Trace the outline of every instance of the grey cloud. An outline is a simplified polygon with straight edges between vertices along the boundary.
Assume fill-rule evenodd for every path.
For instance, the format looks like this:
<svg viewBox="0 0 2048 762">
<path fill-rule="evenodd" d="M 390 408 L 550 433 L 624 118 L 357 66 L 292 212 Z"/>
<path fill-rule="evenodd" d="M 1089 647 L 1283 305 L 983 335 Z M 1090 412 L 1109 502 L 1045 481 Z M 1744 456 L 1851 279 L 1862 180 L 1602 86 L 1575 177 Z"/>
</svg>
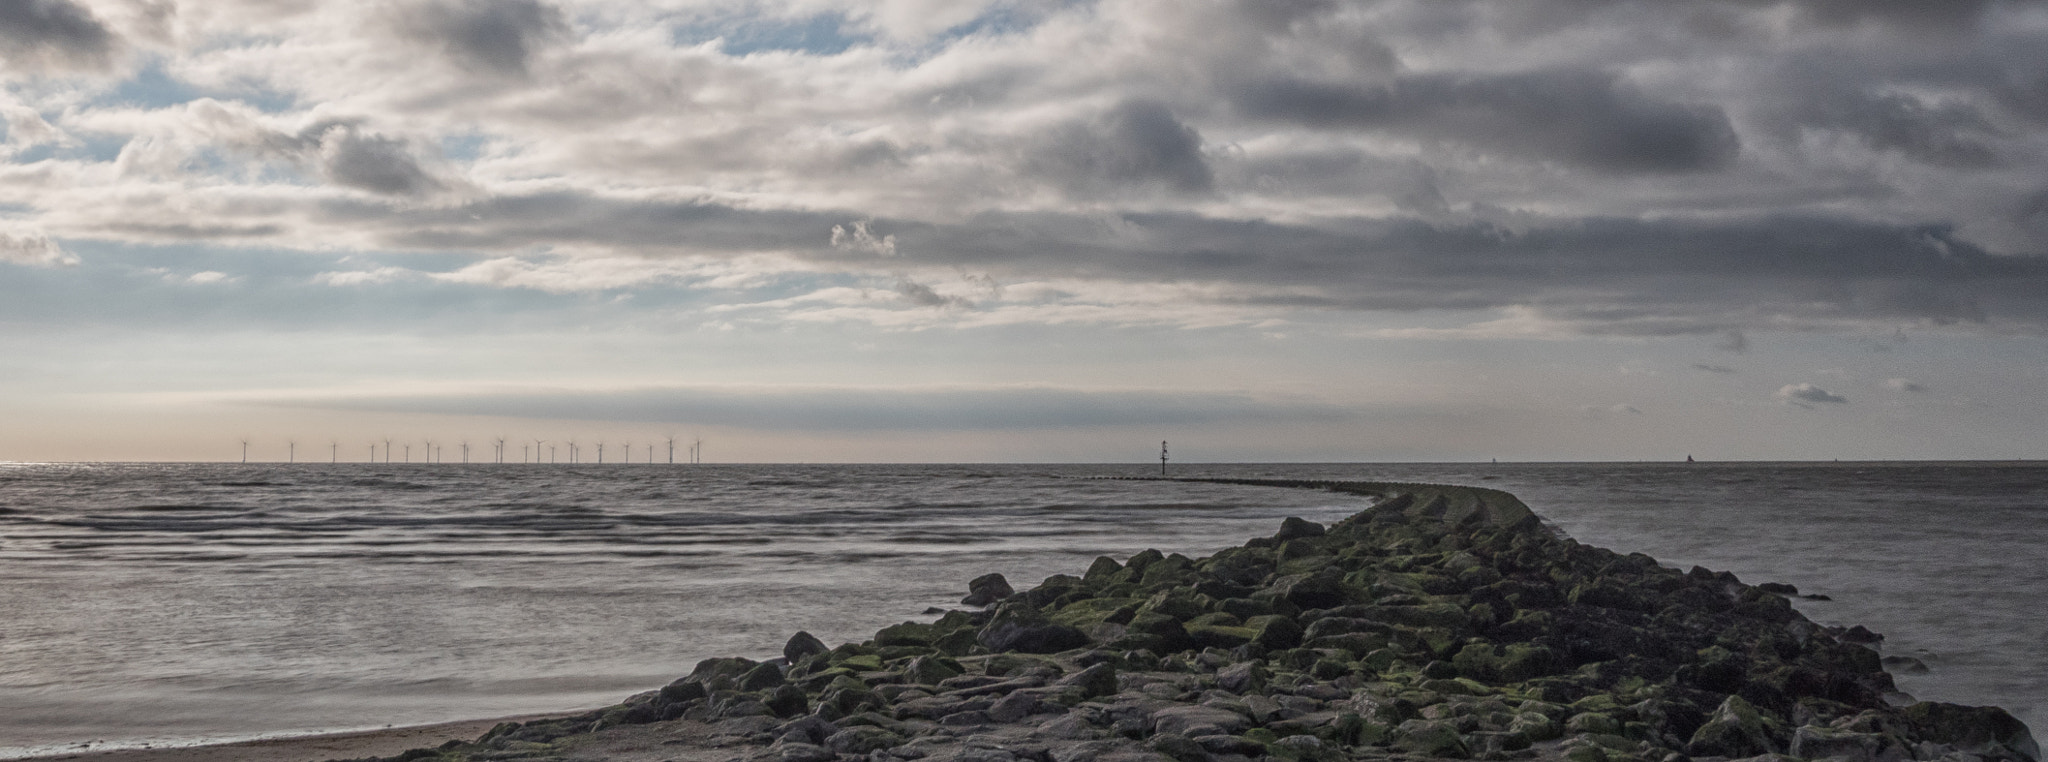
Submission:
<svg viewBox="0 0 2048 762">
<path fill-rule="evenodd" d="M 1123 102 L 1091 119 L 1063 124 L 1041 137 L 1031 149 L 1026 168 L 1074 191 L 1089 194 L 1137 186 L 1157 186 L 1186 194 L 1208 191 L 1214 185 L 1211 169 L 1201 153 L 1202 138 L 1196 130 L 1179 120 L 1171 110 L 1155 102 L 1136 100 Z"/>
<path fill-rule="evenodd" d="M 1562 69 L 1500 75 L 1408 75 L 1381 87 L 1283 77 L 1248 83 L 1231 97 L 1239 112 L 1258 120 L 1281 120 L 1321 129 L 1387 131 L 1423 140 L 1450 140 L 1499 155 L 1560 162 L 1604 172 L 1697 172 L 1726 166 L 1741 151 L 1738 136 L 1720 106 L 1680 104 L 1653 98 L 1606 71 Z"/>
<path fill-rule="evenodd" d="M 1695 335 L 1740 337 L 1743 331 L 1858 321 L 1914 320 L 1950 324 L 2002 320 L 2048 329 L 2048 258 L 1991 255 L 1942 225 L 1893 225 L 1830 217 L 1786 216 L 1705 221 L 1603 218 L 1524 221 L 1517 229 L 1481 223 L 1434 224 L 1413 218 L 1324 220 L 1312 225 L 1218 218 L 1186 213 L 1100 216 L 1048 213 L 983 213 L 951 224 L 876 219 L 898 244 L 892 266 L 945 266 L 1003 275 L 1078 277 L 1153 282 L 1163 278 L 1230 285 L 1217 299 L 1226 303 L 1340 310 L 1480 309 L 1526 304 L 1589 333 L 1656 336 Z M 859 216 L 851 212 L 745 209 L 716 204 L 619 200 L 565 192 L 503 197 L 432 208 L 394 207 L 370 200 L 334 200 L 322 207 L 328 225 L 383 225 L 387 244 L 398 248 L 507 251 L 538 245 L 581 244 L 636 250 L 647 254 L 782 251 L 827 263 L 872 263 L 874 254 L 831 246 L 833 228 Z M 1747 340 L 1732 338 L 1724 348 L 1739 351 Z"/>
<path fill-rule="evenodd" d="M 0 56 L 13 66 L 31 70 L 49 67 L 91 69 L 105 67 L 119 47 L 121 41 L 91 10 L 70 0 L 0 0 Z"/>
<path fill-rule="evenodd" d="M 1852 133 L 1876 150 L 1895 151 L 1930 164 L 1967 168 L 1990 168 L 2000 164 L 1997 152 L 1983 141 L 1996 130 L 1976 109 L 1960 104 L 1929 105 L 1908 94 L 1856 92 L 1809 100 L 1811 110 L 1805 120 L 1808 125 Z"/>
<path fill-rule="evenodd" d="M 1980 19 L 1987 9 L 1997 4 L 1998 0 L 1791 0 L 1735 0 L 1745 4 L 1791 5 L 1800 9 L 1808 18 L 1827 24 L 1845 24 L 1876 20 L 1906 30 L 1932 30 L 1953 31 L 1965 28 Z"/>
<path fill-rule="evenodd" d="M 906 301 L 917 306 L 940 308 L 951 307 L 973 307 L 972 302 L 962 297 L 941 295 L 930 286 L 906 278 L 899 280 L 895 287 L 896 292 Z"/>
<path fill-rule="evenodd" d="M 1883 383 L 1885 387 L 1893 391 L 1912 393 L 1926 393 L 1929 389 L 1924 385 L 1906 378 L 1890 378 Z"/>
<path fill-rule="evenodd" d="M 532 59 L 546 46 L 568 36 L 570 29 L 560 9 L 537 0 L 430 0 L 394 9 L 394 19 L 403 35 L 419 42 L 438 46 L 458 64 L 482 73 L 519 77 L 527 76 Z"/>
<path fill-rule="evenodd" d="M 1691 368 L 1709 373 L 1722 374 L 1734 374 L 1738 372 L 1735 369 L 1725 366 L 1705 364 L 1692 364 Z"/>
<path fill-rule="evenodd" d="M 352 127 L 335 127 L 324 131 L 318 138 L 323 172 L 335 183 L 386 195 L 414 195 L 440 190 L 447 186 L 423 169 L 403 141 L 375 134 L 366 134 Z"/>
<path fill-rule="evenodd" d="M 449 396 L 379 397 L 304 400 L 282 404 L 328 409 L 577 420 L 691 424 L 775 430 L 842 431 L 955 431 L 1189 425 L 1247 421 L 1330 421 L 1354 417 L 1348 409 L 1323 403 L 1265 401 L 1241 393 L 1193 393 L 1150 391 L 1095 391 L 1038 387 L 1014 388 L 865 389 L 853 388 L 736 390 L 717 388 L 659 388 L 612 392 L 547 391 Z"/>
<path fill-rule="evenodd" d="M 1845 404 L 1849 401 L 1846 397 L 1831 393 L 1810 383 L 1800 383 L 1781 387 L 1775 396 L 1782 401 L 1796 406 L 1807 407 L 1811 404 Z"/>
</svg>

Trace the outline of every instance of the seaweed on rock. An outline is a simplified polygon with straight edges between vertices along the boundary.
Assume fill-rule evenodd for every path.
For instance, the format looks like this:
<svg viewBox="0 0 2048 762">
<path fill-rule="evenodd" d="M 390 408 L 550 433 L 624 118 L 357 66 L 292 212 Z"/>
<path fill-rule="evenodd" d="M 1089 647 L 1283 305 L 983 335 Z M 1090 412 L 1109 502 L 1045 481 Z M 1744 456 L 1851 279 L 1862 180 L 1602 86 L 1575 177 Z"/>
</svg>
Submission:
<svg viewBox="0 0 2048 762">
<path fill-rule="evenodd" d="M 1749 587 L 1725 572 L 1671 570 L 1640 554 L 1622 555 L 1556 535 L 1514 496 L 1494 490 L 1413 484 L 1231 480 L 1241 483 L 1332 489 L 1380 497 L 1373 508 L 1327 527 L 1290 517 L 1274 535 L 1200 559 L 1148 550 L 1123 561 L 1100 557 L 1082 576 L 1059 575 L 1021 592 L 994 575 L 975 580 L 971 598 L 987 607 L 884 628 L 871 640 L 831 648 L 799 632 L 779 660 L 709 659 L 672 685 L 578 717 L 498 727 L 476 741 L 410 752 L 401 760 L 607 759 L 601 739 L 635 729 L 673 747 L 719 748 L 728 759 L 820 762 L 833 759 L 1136 760 L 1447 758 L 1643 762 L 1778 755 L 1857 762 L 2038 762 L 2040 752 L 2025 726 L 2000 709 L 1923 702 L 1896 708 L 1892 679 L 1864 639 L 1814 624 L 1790 607 L 1791 587 Z"/>
</svg>

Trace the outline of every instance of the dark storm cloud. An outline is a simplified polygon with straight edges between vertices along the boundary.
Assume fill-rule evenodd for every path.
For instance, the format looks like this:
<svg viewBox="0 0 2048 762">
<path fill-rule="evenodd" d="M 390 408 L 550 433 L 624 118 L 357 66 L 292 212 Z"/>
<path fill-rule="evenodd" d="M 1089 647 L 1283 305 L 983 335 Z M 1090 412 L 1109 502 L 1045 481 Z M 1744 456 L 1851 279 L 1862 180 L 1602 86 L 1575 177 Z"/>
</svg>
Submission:
<svg viewBox="0 0 2048 762">
<path fill-rule="evenodd" d="M 505 76 L 527 76 L 532 58 L 544 47 L 567 36 L 570 28 L 560 10 L 537 0 L 432 0 L 397 9 L 393 17 L 403 35 L 417 41 L 441 47 L 456 63 L 479 72 Z"/>
<path fill-rule="evenodd" d="M 1029 170 L 1073 191 L 1087 194 L 1134 186 L 1152 185 L 1184 193 L 1206 192 L 1214 184 L 1211 170 L 1201 153 L 1202 137 L 1161 104 L 1141 100 L 1123 102 L 1090 120 L 1066 123 L 1041 136 L 1027 160 Z"/>
<path fill-rule="evenodd" d="M 119 39 L 88 9 L 69 0 L 0 0 L 0 57 L 13 67 L 32 70 L 48 66 L 75 68 L 97 68 L 105 65 L 119 45 Z"/>
<path fill-rule="evenodd" d="M 1403 76 L 1383 86 L 1282 77 L 1250 83 L 1231 96 L 1238 111 L 1253 119 L 1285 121 L 1315 128 L 1385 131 L 1421 140 L 1446 140 L 1505 156 L 1556 161 L 1605 172 L 1697 172 L 1725 166 L 1739 153 L 1741 142 L 1719 106 L 1676 103 L 1645 94 L 1607 71 L 1563 69 L 1498 75 L 1436 74 Z"/>
<path fill-rule="evenodd" d="M 1810 100 L 1805 124 L 1854 134 L 1875 150 L 1894 151 L 1930 164 L 1963 168 L 1993 168 L 2000 164 L 1996 151 L 1983 141 L 1997 130 L 1978 110 L 1963 104 L 1930 105 L 1908 94 L 1857 92 Z"/>
<path fill-rule="evenodd" d="M 1134 391 L 1092 391 L 1052 388 L 969 389 L 836 389 L 736 390 L 712 388 L 657 388 L 612 392 L 549 391 L 443 396 L 351 398 L 280 403 L 288 406 L 384 412 L 498 416 L 571 420 L 656 422 L 800 431 L 957 431 L 1179 425 L 1256 421 L 1331 421 L 1353 417 L 1348 409 L 1320 403 L 1263 401 L 1243 394 Z"/>
</svg>

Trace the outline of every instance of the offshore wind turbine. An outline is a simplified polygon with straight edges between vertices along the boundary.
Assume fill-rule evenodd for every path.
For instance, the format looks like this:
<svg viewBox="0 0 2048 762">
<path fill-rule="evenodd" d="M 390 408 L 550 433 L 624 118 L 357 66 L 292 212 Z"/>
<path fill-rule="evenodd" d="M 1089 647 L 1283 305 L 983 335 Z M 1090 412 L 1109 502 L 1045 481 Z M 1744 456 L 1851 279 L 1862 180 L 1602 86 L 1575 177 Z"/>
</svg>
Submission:
<svg viewBox="0 0 2048 762">
<path fill-rule="evenodd" d="M 331 463 L 338 463 L 338 440 L 333 440 L 331 443 Z"/>
<path fill-rule="evenodd" d="M 598 457 L 597 462 L 601 465 L 604 461 L 604 454 L 605 444 L 603 440 L 599 440 L 597 443 L 597 453 Z"/>
<path fill-rule="evenodd" d="M 393 440 L 387 437 L 383 440 L 385 448 L 385 461 L 387 464 L 391 462 L 392 454 L 392 448 Z"/>
<path fill-rule="evenodd" d="M 470 445 L 466 440 L 462 440 L 460 444 L 461 454 L 461 462 L 465 464 L 469 463 L 469 453 Z"/>
<path fill-rule="evenodd" d="M 246 437 L 240 440 L 242 449 L 241 462 L 246 464 L 247 460 L 247 453 L 250 442 Z"/>
<path fill-rule="evenodd" d="M 495 448 L 495 462 L 500 464 L 504 463 L 507 438 L 500 436 L 495 438 L 494 442 Z"/>
<path fill-rule="evenodd" d="M 288 463 L 295 463 L 295 450 L 296 444 L 295 440 L 288 440 Z"/>
<path fill-rule="evenodd" d="M 624 454 L 622 459 L 625 463 L 630 464 L 631 448 L 631 444 L 629 440 L 621 443 L 621 448 Z"/>
<path fill-rule="evenodd" d="M 675 437 L 669 435 L 666 440 L 668 451 L 668 456 L 667 460 L 668 464 L 674 464 L 675 447 L 676 441 Z"/>
</svg>

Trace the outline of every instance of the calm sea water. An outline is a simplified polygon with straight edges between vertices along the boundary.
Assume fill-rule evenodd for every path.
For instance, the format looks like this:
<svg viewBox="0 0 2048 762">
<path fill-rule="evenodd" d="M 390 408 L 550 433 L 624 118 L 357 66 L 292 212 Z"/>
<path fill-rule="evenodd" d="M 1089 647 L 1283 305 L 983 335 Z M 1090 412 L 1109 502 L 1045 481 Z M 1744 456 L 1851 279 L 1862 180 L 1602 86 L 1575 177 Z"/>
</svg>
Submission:
<svg viewBox="0 0 2048 762">
<path fill-rule="evenodd" d="M 1021 586 L 1054 573 L 1079 573 L 1096 554 L 1125 555 L 1148 547 L 1202 555 L 1270 531 L 1289 514 L 1331 522 L 1366 507 L 1361 498 L 1324 492 L 1210 484 L 1106 481 L 1075 477 L 1146 474 L 1140 466 L 507 466 L 301 465 L 0 465 L 0 759 L 62 750 L 184 743 L 480 718 L 604 705 L 675 678 L 707 655 L 771 655 L 798 628 L 838 643 L 957 601 L 970 577 L 999 570 Z M 1918 656 L 1932 671 L 1899 678 L 1919 698 L 2004 705 L 2038 729 L 2048 724 L 2048 466 L 2032 464 L 1442 465 L 1183 465 L 1178 475 L 1438 481 L 1508 488 L 1579 540 L 1832 595 L 1799 607 L 1820 622 L 1864 624 L 1887 635 L 1886 652 Z"/>
</svg>

